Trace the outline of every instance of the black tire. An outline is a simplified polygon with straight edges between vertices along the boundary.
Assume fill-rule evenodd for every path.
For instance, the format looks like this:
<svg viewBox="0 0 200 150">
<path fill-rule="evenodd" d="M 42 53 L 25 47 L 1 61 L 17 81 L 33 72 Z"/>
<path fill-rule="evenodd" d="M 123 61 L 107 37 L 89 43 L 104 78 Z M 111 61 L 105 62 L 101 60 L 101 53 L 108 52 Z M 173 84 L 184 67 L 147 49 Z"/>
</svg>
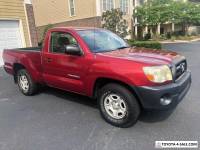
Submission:
<svg viewBox="0 0 200 150">
<path fill-rule="evenodd" d="M 34 82 L 29 74 L 25 69 L 22 69 L 18 71 L 17 74 L 17 83 L 20 90 L 23 94 L 27 96 L 31 96 L 35 94 L 37 91 L 37 84 L 35 83 Z M 28 84 L 28 88 L 25 90 L 23 89 L 20 83 L 20 78 L 21 76 L 25 76 L 27 80 Z"/>
<path fill-rule="evenodd" d="M 140 114 L 140 107 L 138 103 L 138 102 L 133 93 L 131 93 L 128 89 L 123 86 L 119 84 L 112 83 L 104 86 L 98 93 L 98 100 L 100 112 L 103 118 L 109 123 L 114 126 L 123 128 L 127 128 L 134 125 L 137 121 Z M 126 107 L 125 112 L 126 112 L 124 117 L 119 119 L 114 118 L 110 115 L 109 114 L 105 107 L 106 107 L 104 101 L 106 100 L 107 96 L 110 96 L 111 94 L 115 94 L 119 96 L 125 103 Z"/>
</svg>

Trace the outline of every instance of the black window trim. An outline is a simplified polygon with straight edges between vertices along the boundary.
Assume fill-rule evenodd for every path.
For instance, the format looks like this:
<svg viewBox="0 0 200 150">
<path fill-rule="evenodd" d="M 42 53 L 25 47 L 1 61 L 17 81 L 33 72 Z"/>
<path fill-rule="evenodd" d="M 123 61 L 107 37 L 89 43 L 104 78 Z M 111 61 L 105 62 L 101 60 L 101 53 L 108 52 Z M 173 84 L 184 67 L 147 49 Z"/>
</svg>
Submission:
<svg viewBox="0 0 200 150">
<path fill-rule="evenodd" d="M 71 35 L 77 42 L 78 45 L 82 53 L 82 57 L 84 54 L 84 52 L 81 47 L 78 41 L 71 33 L 63 31 L 52 31 L 50 35 L 49 46 L 48 52 L 52 54 L 63 55 L 63 54 L 66 55 L 68 54 L 62 53 L 53 52 L 51 48 L 53 47 L 51 47 L 52 39 L 52 34 L 55 33 L 62 33 Z"/>
</svg>

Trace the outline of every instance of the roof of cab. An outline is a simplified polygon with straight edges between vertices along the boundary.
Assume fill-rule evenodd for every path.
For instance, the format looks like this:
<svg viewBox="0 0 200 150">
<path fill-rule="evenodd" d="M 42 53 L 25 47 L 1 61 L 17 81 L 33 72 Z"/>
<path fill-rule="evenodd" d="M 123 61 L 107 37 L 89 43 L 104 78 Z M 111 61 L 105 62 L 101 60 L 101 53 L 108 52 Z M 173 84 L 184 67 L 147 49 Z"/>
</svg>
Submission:
<svg viewBox="0 0 200 150">
<path fill-rule="evenodd" d="M 102 28 L 90 27 L 55 27 L 51 29 L 66 29 L 78 31 L 83 30 L 95 30 L 100 29 Z"/>
</svg>

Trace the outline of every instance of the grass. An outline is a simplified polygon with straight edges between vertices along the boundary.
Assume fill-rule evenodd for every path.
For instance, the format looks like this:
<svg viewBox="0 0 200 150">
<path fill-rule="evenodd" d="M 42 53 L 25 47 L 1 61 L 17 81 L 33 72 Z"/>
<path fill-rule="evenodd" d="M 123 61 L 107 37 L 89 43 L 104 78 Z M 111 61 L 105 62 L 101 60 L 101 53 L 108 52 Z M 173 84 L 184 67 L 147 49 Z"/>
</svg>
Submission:
<svg viewBox="0 0 200 150">
<path fill-rule="evenodd" d="M 131 46 L 142 47 L 156 49 L 161 49 L 162 47 L 161 43 L 160 43 L 157 41 L 142 41 L 128 40 L 129 45 Z"/>
</svg>

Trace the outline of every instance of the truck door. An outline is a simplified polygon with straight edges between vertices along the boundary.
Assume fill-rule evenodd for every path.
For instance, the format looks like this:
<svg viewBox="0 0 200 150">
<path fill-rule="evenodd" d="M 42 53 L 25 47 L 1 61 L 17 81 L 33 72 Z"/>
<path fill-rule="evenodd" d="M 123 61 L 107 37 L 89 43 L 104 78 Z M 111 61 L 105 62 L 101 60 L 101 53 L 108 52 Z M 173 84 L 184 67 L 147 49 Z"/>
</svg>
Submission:
<svg viewBox="0 0 200 150">
<path fill-rule="evenodd" d="M 79 45 L 79 44 L 73 35 L 69 33 L 65 32 L 52 32 L 49 44 L 49 50 L 43 53 L 43 58 L 44 78 L 45 82 L 50 86 L 56 87 L 61 89 L 78 93 L 83 94 L 84 94 L 84 84 L 83 82 L 85 77 L 85 73 L 87 68 L 87 65 L 83 65 L 85 64 L 85 58 L 84 56 L 80 56 L 70 55 L 65 54 L 65 49 L 66 45 L 74 44 Z"/>
</svg>

